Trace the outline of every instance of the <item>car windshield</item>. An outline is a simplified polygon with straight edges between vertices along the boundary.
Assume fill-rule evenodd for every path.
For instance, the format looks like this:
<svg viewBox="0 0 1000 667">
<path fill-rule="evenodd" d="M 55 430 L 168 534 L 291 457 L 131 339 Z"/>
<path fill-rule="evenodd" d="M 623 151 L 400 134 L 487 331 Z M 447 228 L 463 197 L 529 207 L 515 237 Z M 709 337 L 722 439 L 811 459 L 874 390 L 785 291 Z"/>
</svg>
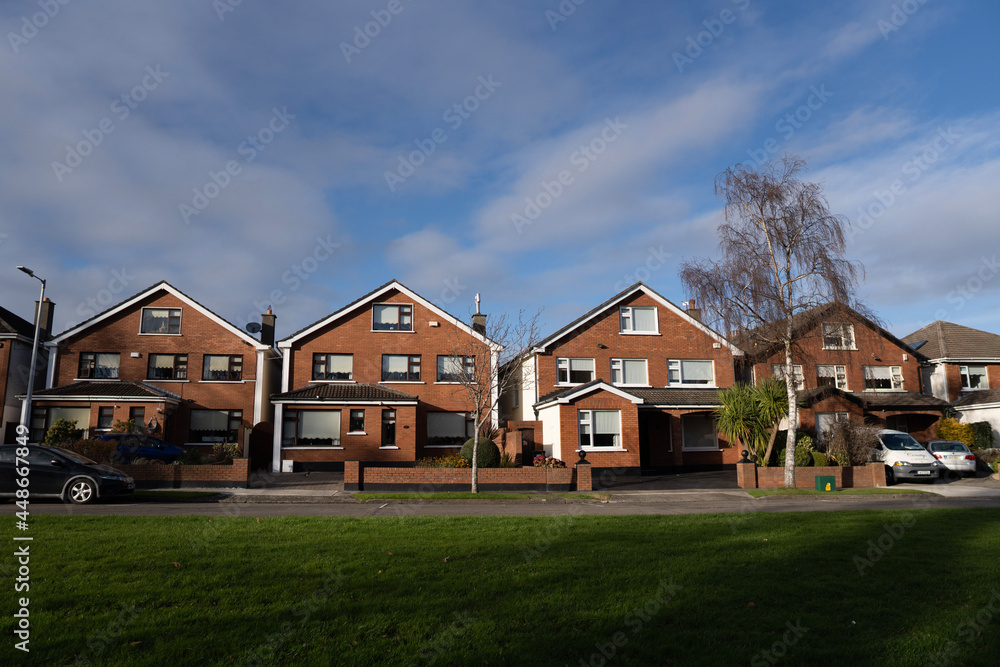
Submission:
<svg viewBox="0 0 1000 667">
<path fill-rule="evenodd" d="M 940 443 L 933 443 L 931 446 L 931 450 L 937 452 L 962 452 L 964 453 L 969 451 L 967 447 L 963 443 L 953 442 L 942 442 Z"/>
<path fill-rule="evenodd" d="M 912 450 L 921 450 L 923 449 L 917 441 L 911 436 L 907 434 L 897 434 L 887 433 L 881 435 L 880 439 L 886 449 L 897 451 Z"/>
<path fill-rule="evenodd" d="M 57 451 L 62 455 L 78 463 L 89 465 L 95 465 L 97 462 L 75 452 L 65 449 L 59 448 Z"/>
</svg>

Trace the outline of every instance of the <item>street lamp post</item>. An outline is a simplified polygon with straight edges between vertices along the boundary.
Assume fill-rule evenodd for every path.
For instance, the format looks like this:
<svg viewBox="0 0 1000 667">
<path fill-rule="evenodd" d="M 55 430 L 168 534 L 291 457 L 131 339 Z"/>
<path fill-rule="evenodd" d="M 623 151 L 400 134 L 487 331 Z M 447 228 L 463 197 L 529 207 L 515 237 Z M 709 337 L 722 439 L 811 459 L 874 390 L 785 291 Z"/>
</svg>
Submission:
<svg viewBox="0 0 1000 667">
<path fill-rule="evenodd" d="M 41 290 L 38 307 L 36 309 L 34 338 L 31 357 L 26 395 L 25 399 L 22 405 L 21 418 L 21 425 L 30 430 L 30 422 L 31 406 L 40 333 L 41 319 L 42 314 L 41 310 L 44 302 L 44 298 L 46 281 L 33 273 L 33 271 L 23 266 L 17 266 L 18 270 L 40 281 L 41 285 Z"/>
</svg>

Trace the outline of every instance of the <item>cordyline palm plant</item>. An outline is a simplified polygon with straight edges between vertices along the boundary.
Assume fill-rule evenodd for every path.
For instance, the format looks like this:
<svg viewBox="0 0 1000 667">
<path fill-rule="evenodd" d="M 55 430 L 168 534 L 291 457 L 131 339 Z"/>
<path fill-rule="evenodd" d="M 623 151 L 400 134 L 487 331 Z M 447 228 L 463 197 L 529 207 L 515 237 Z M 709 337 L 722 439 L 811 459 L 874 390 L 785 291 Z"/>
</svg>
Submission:
<svg viewBox="0 0 1000 667">
<path fill-rule="evenodd" d="M 754 457 L 758 465 L 764 466 L 770 458 L 781 419 L 788 413 L 786 389 L 783 381 L 768 377 L 756 386 L 739 384 L 719 392 L 720 406 L 714 410 L 717 430 L 736 445 L 747 449 Z"/>
</svg>

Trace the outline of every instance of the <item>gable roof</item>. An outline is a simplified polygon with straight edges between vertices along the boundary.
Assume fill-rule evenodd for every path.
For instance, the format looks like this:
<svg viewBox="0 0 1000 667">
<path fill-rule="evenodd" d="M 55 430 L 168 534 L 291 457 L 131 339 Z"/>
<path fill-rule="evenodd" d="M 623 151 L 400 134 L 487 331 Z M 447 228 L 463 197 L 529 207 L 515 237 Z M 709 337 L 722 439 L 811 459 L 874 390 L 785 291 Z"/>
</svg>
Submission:
<svg viewBox="0 0 1000 667">
<path fill-rule="evenodd" d="M 793 336 L 801 336 L 817 327 L 823 318 L 830 316 L 841 316 L 845 314 L 855 321 L 860 323 L 877 333 L 885 339 L 903 349 L 916 357 L 919 362 L 928 360 L 922 348 L 919 352 L 905 342 L 846 304 L 839 302 L 830 302 L 798 313 L 792 316 Z M 758 361 L 768 358 L 779 348 L 779 344 L 766 344 L 758 350 L 753 350 L 752 340 L 755 330 L 751 330 L 739 337 L 742 343 L 748 350 L 747 354 L 751 358 Z"/>
<path fill-rule="evenodd" d="M 596 379 L 582 385 L 564 388 L 550 393 L 540 398 L 534 407 L 538 408 L 548 404 L 560 403 L 564 404 L 596 391 L 606 391 L 637 404 L 642 403 L 642 399 L 626 390 L 612 385 L 601 379 Z"/>
<path fill-rule="evenodd" d="M 418 397 L 384 385 L 363 383 L 313 383 L 291 391 L 271 396 L 274 403 L 295 402 L 339 402 L 343 403 L 358 402 L 371 402 L 375 401 L 388 404 L 417 404 Z"/>
<path fill-rule="evenodd" d="M 173 295 L 189 306 L 197 310 L 220 326 L 252 345 L 258 350 L 272 350 L 271 346 L 265 344 L 221 317 L 165 281 L 160 281 L 104 311 L 51 338 L 45 345 L 53 346 L 74 336 L 89 328 L 96 326 L 105 320 L 132 307 L 138 303 L 159 291 L 164 291 Z"/>
<path fill-rule="evenodd" d="M 938 320 L 901 339 L 910 345 L 919 346 L 919 352 L 929 359 L 1000 359 L 1000 335 L 991 333 L 949 322 Z"/>
<path fill-rule="evenodd" d="M 680 408 L 712 408 L 719 405 L 718 389 L 666 388 L 620 388 L 600 379 L 596 379 L 582 385 L 563 388 L 543 396 L 533 407 L 537 408 L 556 403 L 568 403 L 580 397 L 596 391 L 607 391 L 641 406 Z"/>
<path fill-rule="evenodd" d="M 434 313 L 442 319 L 481 341 L 496 344 L 496 342 L 473 330 L 471 326 L 455 317 L 400 283 L 395 278 L 337 311 L 278 341 L 278 348 L 290 348 L 294 342 L 314 333 L 339 319 L 356 311 L 391 291 L 396 290 Z"/>
<path fill-rule="evenodd" d="M 35 325 L 10 311 L 0 306 L 0 335 L 6 335 L 23 336 L 33 341 Z"/>
<path fill-rule="evenodd" d="M 541 341 L 533 349 L 537 352 L 544 352 L 547 348 L 607 311 L 617 307 L 622 302 L 637 293 L 644 293 L 662 305 L 669 311 L 673 313 L 699 330 L 732 351 L 733 355 L 742 355 L 743 351 L 721 335 L 689 315 L 683 310 L 642 282 L 638 282 L 605 302 L 578 318 Z"/>
</svg>

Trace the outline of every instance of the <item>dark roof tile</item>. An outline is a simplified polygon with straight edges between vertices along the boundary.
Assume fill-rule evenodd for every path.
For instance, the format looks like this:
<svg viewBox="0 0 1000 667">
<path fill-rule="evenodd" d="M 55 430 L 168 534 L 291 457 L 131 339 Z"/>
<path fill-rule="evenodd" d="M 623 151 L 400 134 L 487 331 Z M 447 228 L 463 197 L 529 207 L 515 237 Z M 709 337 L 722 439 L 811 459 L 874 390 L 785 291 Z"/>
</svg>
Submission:
<svg viewBox="0 0 1000 667">
<path fill-rule="evenodd" d="M 33 393 L 33 398 L 80 398 L 84 397 L 105 398 L 144 398 L 159 399 L 164 398 L 176 400 L 180 400 L 180 396 L 143 382 L 95 381 L 82 380 L 52 388 L 40 390 Z"/>
<path fill-rule="evenodd" d="M 995 334 L 948 322 L 938 320 L 903 338 L 903 341 L 909 344 L 915 344 L 926 341 L 918 350 L 929 359 L 952 358 L 974 359 L 979 358 L 1000 358 L 1000 335 Z"/>
<path fill-rule="evenodd" d="M 418 397 L 384 385 L 360 383 L 315 383 L 287 392 L 272 396 L 272 400 L 277 402 L 291 400 L 310 400 L 346 402 L 379 400 L 384 401 L 409 401 L 416 402 Z"/>
</svg>

